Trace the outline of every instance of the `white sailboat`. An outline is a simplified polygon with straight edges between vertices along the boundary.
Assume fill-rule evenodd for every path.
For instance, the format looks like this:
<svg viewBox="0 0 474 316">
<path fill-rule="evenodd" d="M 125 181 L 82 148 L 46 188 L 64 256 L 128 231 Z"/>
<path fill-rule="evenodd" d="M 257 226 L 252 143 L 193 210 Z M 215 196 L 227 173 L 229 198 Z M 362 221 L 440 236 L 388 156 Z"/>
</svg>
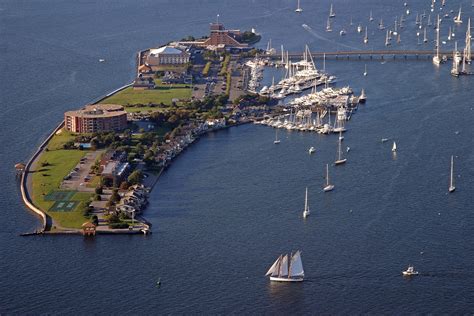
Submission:
<svg viewBox="0 0 474 316">
<path fill-rule="evenodd" d="M 439 22 L 440 24 L 439 16 L 438 14 L 437 25 L 436 33 L 437 31 L 436 46 L 436 54 L 433 58 L 433 63 L 436 65 L 440 65 L 441 61 L 440 54 L 439 56 L 440 40 L 439 35 L 440 31 L 440 27 Z"/>
<path fill-rule="evenodd" d="M 326 184 L 324 188 L 323 189 L 324 192 L 328 192 L 333 190 L 334 189 L 334 185 L 330 184 L 329 177 L 329 166 L 327 163 L 326 168 Z"/>
<path fill-rule="evenodd" d="M 333 8 L 333 4 L 331 4 L 330 9 L 329 17 L 332 18 L 334 18 L 336 16 L 334 11 Z"/>
<path fill-rule="evenodd" d="M 423 42 L 426 43 L 428 42 L 427 34 L 426 30 L 426 26 L 424 29 L 424 35 Z"/>
<path fill-rule="evenodd" d="M 390 37 L 388 29 L 386 33 L 385 46 L 387 46 L 391 45 L 390 41 Z"/>
<path fill-rule="evenodd" d="M 276 129 L 275 133 L 275 137 L 274 144 L 278 144 L 280 143 L 280 139 L 278 137 L 278 129 Z"/>
<path fill-rule="evenodd" d="M 454 23 L 459 24 L 463 23 L 462 22 L 461 13 L 462 15 L 462 7 L 460 6 L 458 14 L 454 19 Z"/>
<path fill-rule="evenodd" d="M 315 147 L 311 146 L 313 147 L 310 147 L 308 151 L 310 153 L 308 154 L 312 154 L 316 151 Z"/>
<path fill-rule="evenodd" d="M 397 146 L 395 141 L 394 140 L 392 147 L 392 152 L 396 152 L 397 150 Z"/>
<path fill-rule="evenodd" d="M 364 41 L 363 39 L 364 44 L 367 44 L 368 42 L 368 34 L 367 25 L 365 28 L 365 32 Z"/>
<path fill-rule="evenodd" d="M 453 172 L 454 164 L 453 156 L 451 156 L 451 163 L 450 178 L 450 182 L 449 189 L 448 189 L 450 193 L 455 191 L 454 180 L 454 176 Z"/>
<path fill-rule="evenodd" d="M 308 202 L 308 189 L 306 186 L 305 201 L 305 207 L 303 213 L 303 218 L 309 217 L 310 213 Z"/>
<path fill-rule="evenodd" d="M 304 279 L 304 271 L 301 257 L 301 253 L 299 250 L 294 254 L 290 254 L 280 255 L 267 272 L 265 276 L 270 276 L 270 281 L 283 282 L 302 282 Z"/>
<path fill-rule="evenodd" d="M 367 76 L 368 72 L 367 71 L 367 66 L 365 63 L 365 69 L 363 75 L 366 76 Z"/>
<path fill-rule="evenodd" d="M 329 18 L 327 19 L 326 32 L 332 32 L 331 22 Z"/>
<path fill-rule="evenodd" d="M 346 163 L 347 159 L 346 158 L 342 158 L 342 153 L 341 146 L 342 142 L 340 139 L 338 142 L 338 154 L 337 158 L 335 162 L 335 165 L 338 165 Z"/>
<path fill-rule="evenodd" d="M 371 9 L 369 17 L 369 21 L 372 22 L 374 19 L 372 14 L 372 10 Z"/>
<path fill-rule="evenodd" d="M 303 11 L 300 5 L 300 0 L 298 0 L 297 3 L 297 9 L 295 9 L 296 14 L 297 13 L 301 13 Z"/>
</svg>

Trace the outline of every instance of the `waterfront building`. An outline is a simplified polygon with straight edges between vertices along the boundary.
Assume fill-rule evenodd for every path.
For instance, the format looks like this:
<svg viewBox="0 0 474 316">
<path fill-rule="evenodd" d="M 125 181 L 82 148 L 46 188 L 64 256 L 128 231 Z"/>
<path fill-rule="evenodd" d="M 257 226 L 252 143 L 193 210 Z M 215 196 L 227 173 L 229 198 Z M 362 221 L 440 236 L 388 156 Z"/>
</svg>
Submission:
<svg viewBox="0 0 474 316">
<path fill-rule="evenodd" d="M 93 105 L 87 105 L 84 109 L 65 112 L 64 117 L 66 130 L 77 133 L 91 133 L 115 131 L 124 130 L 127 126 L 127 114 L 124 110 L 123 106 L 112 104 L 95 104 Z"/>
<path fill-rule="evenodd" d="M 177 47 L 169 46 L 168 45 L 155 49 L 150 49 L 148 56 L 146 58 L 146 63 L 148 66 L 177 65 L 184 65 L 190 62 L 190 53 Z"/>
<path fill-rule="evenodd" d="M 241 30 L 230 30 L 226 29 L 222 23 L 210 23 L 210 36 L 204 41 L 199 45 L 207 47 L 210 46 L 216 47 L 223 46 L 239 48 L 244 48 L 248 47 L 248 44 L 242 43 L 239 41 L 242 36 Z"/>
</svg>

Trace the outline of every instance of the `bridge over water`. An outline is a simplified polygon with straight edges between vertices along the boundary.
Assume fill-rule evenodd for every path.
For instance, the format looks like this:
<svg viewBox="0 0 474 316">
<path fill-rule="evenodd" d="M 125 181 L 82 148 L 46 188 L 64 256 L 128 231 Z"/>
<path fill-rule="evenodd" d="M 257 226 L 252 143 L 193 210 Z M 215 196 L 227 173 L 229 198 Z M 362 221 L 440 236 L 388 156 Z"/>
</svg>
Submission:
<svg viewBox="0 0 474 316">
<path fill-rule="evenodd" d="M 323 58 L 335 60 L 385 60 L 389 59 L 416 60 L 431 60 L 435 53 L 433 50 L 425 51 L 427 50 L 363 50 L 359 51 L 344 51 L 322 52 L 310 52 L 314 59 L 323 59 Z M 290 59 L 303 58 L 303 52 L 294 52 L 288 54 Z M 448 59 L 452 58 L 452 52 L 439 51 L 441 56 L 445 55 Z M 276 54 L 270 57 L 275 60 L 281 59 L 281 55 Z"/>
</svg>

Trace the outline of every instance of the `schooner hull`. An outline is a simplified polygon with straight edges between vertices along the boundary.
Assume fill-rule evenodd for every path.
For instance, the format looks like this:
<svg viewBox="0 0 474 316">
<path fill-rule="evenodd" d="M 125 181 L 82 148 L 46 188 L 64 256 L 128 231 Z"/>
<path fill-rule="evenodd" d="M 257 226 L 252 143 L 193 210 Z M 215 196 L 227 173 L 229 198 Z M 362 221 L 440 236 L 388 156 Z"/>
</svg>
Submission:
<svg viewBox="0 0 474 316">
<path fill-rule="evenodd" d="M 302 277 L 296 278 L 292 278 L 276 277 L 270 277 L 270 281 L 279 282 L 301 282 L 305 279 Z"/>
</svg>

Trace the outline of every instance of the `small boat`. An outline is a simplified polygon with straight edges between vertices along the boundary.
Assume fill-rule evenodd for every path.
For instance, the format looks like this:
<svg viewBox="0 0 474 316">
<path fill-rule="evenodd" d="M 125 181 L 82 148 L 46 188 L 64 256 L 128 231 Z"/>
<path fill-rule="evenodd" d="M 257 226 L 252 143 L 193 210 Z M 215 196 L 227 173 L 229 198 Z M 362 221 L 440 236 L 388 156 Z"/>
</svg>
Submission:
<svg viewBox="0 0 474 316">
<path fill-rule="evenodd" d="M 280 139 L 278 137 L 278 129 L 276 129 L 275 133 L 275 137 L 274 144 L 278 144 L 280 143 Z"/>
<path fill-rule="evenodd" d="M 363 39 L 364 44 L 367 44 L 368 42 L 368 36 L 367 25 L 365 28 L 365 32 L 364 41 Z"/>
<path fill-rule="evenodd" d="M 357 32 L 360 33 L 362 32 L 362 26 L 359 24 L 357 27 Z"/>
<path fill-rule="evenodd" d="M 331 22 L 329 18 L 327 19 L 326 32 L 332 32 Z"/>
<path fill-rule="evenodd" d="M 346 148 L 346 152 L 349 152 L 351 149 L 349 146 Z"/>
<path fill-rule="evenodd" d="M 379 27 L 379 30 L 384 30 L 385 28 L 384 24 L 383 23 L 383 19 L 380 19 L 379 25 L 378 29 Z"/>
<path fill-rule="evenodd" d="M 367 76 L 368 72 L 367 71 L 367 66 L 365 63 L 365 69 L 363 75 L 366 76 Z"/>
<path fill-rule="evenodd" d="M 267 272 L 265 276 L 270 276 L 270 281 L 281 282 L 302 282 L 304 279 L 304 271 L 301 257 L 301 253 L 299 250 L 294 254 L 290 254 L 280 255 Z"/>
<path fill-rule="evenodd" d="M 365 103 L 367 98 L 366 94 L 365 93 L 365 89 L 363 89 L 362 88 L 361 93 L 359 97 L 359 103 Z"/>
<path fill-rule="evenodd" d="M 329 17 L 332 18 L 334 18 L 336 16 L 334 11 L 333 8 L 333 4 L 331 4 L 330 9 Z"/>
<path fill-rule="evenodd" d="M 311 154 L 314 153 L 316 151 L 315 148 L 316 147 L 310 147 L 308 151 L 310 155 Z"/>
<path fill-rule="evenodd" d="M 340 139 L 338 142 L 338 154 L 337 158 L 335 162 L 335 165 L 340 165 L 346 163 L 347 159 L 342 157 L 341 145 L 342 143 Z"/>
<path fill-rule="evenodd" d="M 330 184 L 329 177 L 329 167 L 327 166 L 329 166 L 327 163 L 326 168 L 326 185 L 323 189 L 324 192 L 328 192 L 333 190 L 334 189 L 334 185 Z"/>
<path fill-rule="evenodd" d="M 156 283 L 156 287 L 161 287 L 161 279 L 160 277 Z"/>
<path fill-rule="evenodd" d="M 382 138 L 381 141 L 383 143 L 387 142 L 389 139 L 387 138 Z"/>
<path fill-rule="evenodd" d="M 342 36 L 346 35 L 346 32 L 344 28 L 340 31 L 340 36 Z"/>
<path fill-rule="evenodd" d="M 388 29 L 386 33 L 385 46 L 387 46 L 391 45 L 390 40 L 391 39 L 390 36 Z"/>
<path fill-rule="evenodd" d="M 394 140 L 392 148 L 392 152 L 396 152 L 397 150 L 397 146 L 395 141 Z"/>
<path fill-rule="evenodd" d="M 453 166 L 454 161 L 453 160 L 453 156 L 451 156 L 451 165 L 450 178 L 450 182 L 449 189 L 448 189 L 450 193 L 455 191 L 456 187 L 455 189 L 454 182 L 453 170 L 454 164 Z"/>
<path fill-rule="evenodd" d="M 295 10 L 296 13 L 301 13 L 303 11 L 300 5 L 300 0 L 298 0 L 297 3 L 297 8 Z"/>
<path fill-rule="evenodd" d="M 459 24 L 463 23 L 462 22 L 462 20 L 461 16 L 462 10 L 461 6 L 460 6 L 458 14 L 454 19 L 454 23 Z"/>
<path fill-rule="evenodd" d="M 369 21 L 372 22 L 374 19 L 372 14 L 372 10 L 371 9 L 369 17 Z"/>
<path fill-rule="evenodd" d="M 305 201 L 305 207 L 303 213 L 303 218 L 307 218 L 310 214 L 310 212 L 308 202 L 308 189 L 306 186 Z"/>
<path fill-rule="evenodd" d="M 99 59 L 99 63 L 100 61 L 101 63 L 106 61 L 104 60 L 106 59 Z"/>
<path fill-rule="evenodd" d="M 403 276 L 411 276 L 418 275 L 419 273 L 419 272 L 414 270 L 414 267 L 410 265 L 411 266 L 408 266 L 407 270 L 403 271 L 402 272 Z"/>
</svg>

